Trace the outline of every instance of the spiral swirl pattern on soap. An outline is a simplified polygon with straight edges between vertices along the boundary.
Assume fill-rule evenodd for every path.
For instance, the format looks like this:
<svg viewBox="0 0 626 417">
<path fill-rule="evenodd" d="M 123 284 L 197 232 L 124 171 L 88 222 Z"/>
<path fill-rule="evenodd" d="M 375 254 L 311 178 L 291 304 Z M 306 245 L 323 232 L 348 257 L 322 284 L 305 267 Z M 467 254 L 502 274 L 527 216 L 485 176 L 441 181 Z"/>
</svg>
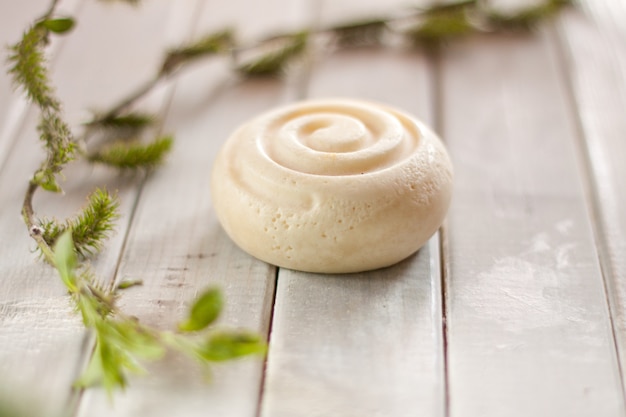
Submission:
<svg viewBox="0 0 626 417">
<path fill-rule="evenodd" d="M 211 185 L 215 211 L 226 232 L 241 248 L 258 258 L 276 265 L 312 272 L 356 272 L 390 265 L 414 253 L 436 230 L 442 222 L 449 203 L 452 183 L 452 168 L 445 149 L 434 133 L 409 115 L 389 107 L 371 102 L 333 99 L 296 103 L 264 114 L 245 123 L 230 136 L 216 160 Z"/>
<path fill-rule="evenodd" d="M 418 145 L 420 134 L 416 125 L 403 115 L 385 108 L 352 103 L 337 103 L 332 105 L 312 104 L 303 109 L 292 109 L 276 115 L 257 132 L 256 139 L 260 151 L 277 164 L 291 170 L 316 175 L 356 175 L 381 170 L 389 167 L 411 155 Z"/>
</svg>

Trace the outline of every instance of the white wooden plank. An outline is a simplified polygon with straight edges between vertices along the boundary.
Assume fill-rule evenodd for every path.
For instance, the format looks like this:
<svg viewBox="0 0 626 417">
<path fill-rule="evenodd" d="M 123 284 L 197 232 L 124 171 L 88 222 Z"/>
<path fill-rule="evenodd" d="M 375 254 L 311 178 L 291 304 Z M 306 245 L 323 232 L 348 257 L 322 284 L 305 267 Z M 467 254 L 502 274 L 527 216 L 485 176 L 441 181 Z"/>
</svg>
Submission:
<svg viewBox="0 0 626 417">
<path fill-rule="evenodd" d="M 69 404 L 72 383 L 79 373 L 91 348 L 85 341 L 85 333 L 79 318 L 74 314 L 67 295 L 52 268 L 39 262 L 32 252 L 33 244 L 19 215 L 24 192 L 29 178 L 44 157 L 34 131 L 37 123 L 35 111 L 31 111 L 16 142 L 0 172 L 0 232 L 4 238 L 0 244 L 0 270 L 3 290 L 0 294 L 0 362 L 2 379 L 10 380 L 13 387 L 34 398 L 41 394 L 44 407 L 50 415 L 59 415 Z M 111 45 L 105 32 L 110 31 L 110 23 L 103 21 L 97 9 L 104 6 L 92 2 L 85 6 L 77 17 L 79 24 L 76 32 L 63 47 L 53 72 L 53 78 L 73 124 L 79 119 L 77 110 L 98 101 L 98 96 L 106 100 L 111 92 L 110 86 L 93 82 L 99 76 L 82 76 L 81 56 L 85 57 L 85 50 L 105 50 Z M 94 264 L 98 274 L 105 279 L 113 276 L 125 235 L 124 227 L 133 206 L 133 188 L 139 183 L 117 175 L 114 171 L 77 164 L 69 168 L 66 174 L 68 180 L 62 184 L 66 192 L 65 196 L 39 193 L 35 200 L 36 211 L 46 215 L 64 217 L 72 213 L 84 204 L 85 196 L 96 186 L 108 185 L 110 191 L 120 190 L 122 219 L 120 231 L 108 243 L 108 248 Z M 106 53 L 89 56 L 89 64 L 98 69 L 97 74 L 110 72 L 110 68 L 131 75 L 135 69 L 140 73 L 160 59 L 163 46 L 154 35 L 150 35 L 151 43 L 145 44 L 146 30 L 153 31 L 134 22 L 123 29 L 117 28 L 116 35 L 127 38 L 123 44 L 129 48 L 138 47 L 134 54 L 139 62 L 112 60 Z M 169 2 L 163 1 L 146 6 L 145 13 L 149 20 L 165 22 L 168 18 Z M 126 15 L 127 8 L 115 8 L 103 12 L 115 22 L 115 14 Z M 125 76 L 116 86 L 129 87 L 124 83 L 138 81 L 132 76 Z M 98 35 L 92 36 L 81 28 L 81 22 L 95 30 Z M 65 11 L 71 2 L 63 2 L 60 9 Z M 139 43 L 133 43 L 131 34 L 136 35 Z"/>
<path fill-rule="evenodd" d="M 563 74 L 557 73 L 556 52 L 544 32 L 540 36 L 481 38 L 452 46 L 444 55 L 442 75 L 444 132 L 456 170 L 456 187 L 449 218 L 448 251 L 444 256 L 448 273 L 446 283 L 450 416 L 623 416 L 624 409 L 607 305 L 590 224 L 576 153 L 575 128 L 563 88 Z"/>
<path fill-rule="evenodd" d="M 445 409 L 438 239 L 434 237 L 417 255 L 387 269 L 352 275 L 317 275 L 280 269 L 262 412 L 266 417 L 331 416 L 443 416 Z M 311 97 L 352 97 L 381 101 L 413 113 L 426 122 L 431 122 L 431 76 L 426 59 L 417 53 L 363 49 L 323 57 L 314 68 L 309 89 Z M 321 23 L 323 27 L 326 19 L 344 21 L 333 8 L 323 13 Z M 368 3 L 352 3 L 352 9 L 366 14 Z"/>
<path fill-rule="evenodd" d="M 609 294 L 622 369 L 626 361 L 626 261 L 623 256 L 626 251 L 626 195 L 624 191 L 626 187 L 626 142 L 623 137 L 626 130 L 626 118 L 623 113 L 626 108 L 626 32 L 622 23 L 626 21 L 626 3 L 619 1 L 583 1 L 587 14 L 573 12 L 565 15 L 561 22 L 561 35 L 567 46 L 567 59 L 564 64 L 571 72 L 570 78 L 588 154 L 588 160 L 591 169 L 598 226 L 598 240 L 601 246 L 601 260 Z"/>
<path fill-rule="evenodd" d="M 143 288 L 124 295 L 121 305 L 125 310 L 145 321 L 163 328 L 172 328 L 182 317 L 190 300 L 207 286 L 218 285 L 225 292 L 226 308 L 220 323 L 228 327 L 242 327 L 267 335 L 274 293 L 275 269 L 240 251 L 224 234 L 213 213 L 208 189 L 212 162 L 219 148 L 236 126 L 260 112 L 278 104 L 285 94 L 284 84 L 278 80 L 237 81 L 230 72 L 230 62 L 220 61 L 197 65 L 178 81 L 165 128 L 176 133 L 177 144 L 168 162 L 146 185 L 140 198 L 119 273 L 120 277 L 145 277 Z M 207 382 L 195 363 L 173 356 L 155 366 L 151 366 L 149 379 L 133 378 L 130 388 L 111 404 L 103 392 L 91 391 L 84 396 L 80 416 L 160 416 L 183 415 L 255 416 L 257 412 L 264 362 L 262 358 L 251 359 L 215 366 L 211 381 Z M 208 2 L 203 6 L 196 33 L 204 33 L 222 29 L 228 22 L 240 31 L 243 40 L 266 34 L 270 28 L 287 28 L 299 19 L 300 24 L 307 19 L 295 2 L 276 0 L 271 2 L 231 1 L 216 9 L 214 2 Z M 272 22 L 257 16 L 274 12 L 281 20 Z"/>
</svg>

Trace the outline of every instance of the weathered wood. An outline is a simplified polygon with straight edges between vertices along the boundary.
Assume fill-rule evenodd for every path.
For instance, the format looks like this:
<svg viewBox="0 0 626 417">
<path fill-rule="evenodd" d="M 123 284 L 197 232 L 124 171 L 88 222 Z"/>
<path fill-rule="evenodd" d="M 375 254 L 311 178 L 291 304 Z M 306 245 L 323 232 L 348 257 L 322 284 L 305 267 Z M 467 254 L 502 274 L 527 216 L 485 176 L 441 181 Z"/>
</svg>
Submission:
<svg viewBox="0 0 626 417">
<path fill-rule="evenodd" d="M 607 285 L 608 295 L 611 305 L 622 371 L 626 362 L 626 260 L 624 256 L 626 252 L 626 193 L 626 142 L 623 135 L 626 129 L 626 33 L 623 26 L 626 19 L 626 5 L 623 1 L 581 1 L 586 13 L 567 13 L 561 20 L 561 38 L 566 43 L 567 53 L 562 67 L 568 72 L 584 139 L 583 149 L 588 155 L 586 161 L 591 172 L 593 190 L 592 195 L 597 224 L 597 239 L 601 249 L 600 258 Z"/>
<path fill-rule="evenodd" d="M 317 275 L 280 269 L 262 411 L 262 415 L 267 417 L 328 416 L 444 416 L 444 383 L 438 240 L 435 236 L 418 254 L 390 268 L 366 273 L 347 275 Z M 427 61 L 419 53 L 362 49 L 324 57 L 314 66 L 309 91 L 311 97 L 352 97 L 381 101 L 413 113 L 425 121 L 432 122 L 430 85 L 432 81 Z M 328 20 L 341 21 L 333 9 L 322 14 L 321 27 Z"/>
<path fill-rule="evenodd" d="M 212 162 L 220 146 L 238 125 L 257 114 L 279 104 L 286 91 L 280 80 L 241 81 L 233 77 L 228 60 L 219 60 L 198 65 L 181 76 L 163 130 L 176 132 L 177 144 L 167 163 L 146 184 L 139 199 L 118 277 L 142 277 L 144 286 L 123 296 L 120 302 L 122 309 L 148 323 L 170 330 L 181 319 L 193 297 L 208 286 L 219 286 L 225 293 L 226 307 L 219 326 L 245 328 L 267 336 L 275 288 L 275 268 L 253 258 L 239 250 L 222 231 L 211 208 L 209 185 Z M 262 358 L 245 359 L 241 362 L 214 366 L 210 382 L 205 379 L 197 364 L 171 355 L 163 363 L 150 367 L 150 379 L 133 378 L 130 388 L 111 404 L 103 392 L 96 390 L 85 393 L 80 414 L 86 416 L 160 416 L 183 415 L 255 416 L 257 412 L 264 362 Z M 295 2 L 278 0 L 273 2 L 253 3 L 233 0 L 216 10 L 210 2 L 202 6 L 195 35 L 222 29 L 229 21 L 245 40 L 264 35 L 272 28 L 289 26 L 307 19 Z M 282 18 L 279 23 L 257 18 L 266 13 L 274 13 Z"/>
<path fill-rule="evenodd" d="M 624 409 L 608 310 L 582 184 L 584 179 L 577 162 L 574 122 L 563 86 L 563 74 L 558 72 L 554 46 L 543 32 L 535 36 L 478 38 L 452 46 L 442 58 L 442 82 L 443 134 L 449 145 L 456 171 L 456 188 L 449 217 L 448 250 L 445 254 L 450 416 L 623 416 Z"/>
<path fill-rule="evenodd" d="M 28 180 L 44 157 L 35 130 L 37 115 L 33 109 L 24 123 L 4 166 L 0 170 L 0 234 L 5 237 L 0 242 L 0 276 L 2 291 L 0 295 L 0 371 L 1 379 L 10 381 L 12 388 L 20 388 L 31 397 L 31 403 L 40 401 L 48 416 L 59 415 L 62 410 L 72 406 L 70 394 L 73 380 L 78 376 L 91 349 L 86 339 L 80 318 L 75 315 L 66 293 L 53 269 L 39 261 L 32 251 L 34 246 L 20 217 L 21 204 Z M 113 20 L 128 13 L 127 7 L 110 6 L 89 2 L 76 17 L 79 22 L 76 34 L 63 44 L 51 76 L 65 105 L 69 119 L 74 124 L 82 118 L 78 109 L 94 105 L 98 98 L 107 99 L 114 87 L 93 81 L 112 68 L 125 73 L 143 75 L 148 64 L 150 70 L 160 58 L 163 47 L 152 33 L 148 44 L 141 36 L 149 29 L 136 24 L 116 28 L 115 31 L 123 45 L 119 61 L 110 58 L 111 44 L 107 33 L 112 31 L 111 26 L 101 19 L 104 14 Z M 42 215 L 64 217 L 72 213 L 84 204 L 86 195 L 96 186 L 107 184 L 111 191 L 118 190 L 122 201 L 121 212 L 122 216 L 121 229 L 108 243 L 108 247 L 94 264 L 98 276 L 107 279 L 113 276 L 125 236 L 125 226 L 133 205 L 133 188 L 139 183 L 117 176 L 115 172 L 101 167 L 93 168 L 75 163 L 66 173 L 68 180 L 62 183 L 66 195 L 57 195 L 41 192 L 35 197 L 35 210 Z M 167 20 L 169 1 L 159 1 L 145 7 L 144 12 L 155 23 Z M 98 69 L 97 75 L 80 76 L 81 64 L 91 49 L 104 51 L 101 56 L 96 53 L 88 56 L 90 64 Z M 128 74 L 118 85 L 123 89 L 140 80 Z M 58 10 L 68 11 L 68 5 L 76 2 L 62 2 Z M 138 51 L 132 51 L 132 37 L 136 35 Z M 138 61 L 125 60 L 123 55 L 131 55 Z M 89 35 L 89 26 L 99 34 Z M 86 25 L 81 30 L 80 22 Z"/>
<path fill-rule="evenodd" d="M 580 10 L 561 16 L 555 29 L 544 27 L 536 37 L 478 37 L 450 44 L 434 67 L 420 52 L 362 48 L 318 57 L 303 64 L 313 66 L 286 80 L 241 81 L 232 76 L 227 59 L 194 65 L 176 84 L 167 82 L 141 104 L 167 117 L 162 132 L 174 132 L 178 143 L 167 164 L 144 183 L 142 177 L 117 176 L 112 170 L 75 164 L 68 169 L 64 196 L 39 193 L 34 204 L 40 213 L 63 217 L 77 210 L 93 187 L 106 183 L 122 200 L 120 228 L 94 266 L 102 279 L 143 278 L 146 286 L 124 292 L 120 304 L 125 311 L 161 328 L 173 328 L 194 295 L 211 284 L 224 288 L 227 306 L 219 325 L 249 328 L 272 336 L 267 363 L 259 358 L 214 367 L 211 383 L 195 364 L 173 355 L 150 368 L 151 376 L 133 378 L 126 393 L 117 393 L 112 404 L 100 389 L 87 390 L 79 401 L 78 416 L 337 416 L 600 416 L 625 416 L 623 384 L 617 358 L 626 363 L 626 265 L 625 170 L 626 98 L 626 4 L 621 0 L 582 0 Z M 439 243 L 437 236 L 414 257 L 385 270 L 347 276 L 317 275 L 281 270 L 275 287 L 276 269 L 241 253 L 223 233 L 212 211 L 208 188 L 211 163 L 219 146 L 237 125 L 261 111 L 305 95 L 311 97 L 348 96 L 379 100 L 407 110 L 432 124 L 437 118 L 456 167 L 456 190 L 443 244 L 446 318 L 442 313 Z M 152 76 L 161 61 L 163 49 L 189 36 L 235 26 L 244 44 L 280 31 L 330 24 L 395 12 L 395 1 L 266 1 L 152 0 L 135 9 L 120 3 L 62 1 L 59 11 L 77 15 L 76 33 L 54 38 L 52 62 L 54 83 L 74 127 L 89 116 L 85 109 L 103 109 Z M 0 397 L 7 388 L 25 402 L 39 402 L 48 417 L 76 408 L 70 385 L 84 367 L 92 346 L 53 269 L 37 261 L 19 213 L 27 181 L 43 156 L 35 131 L 37 114 L 10 87 L 8 76 L 0 73 Z M 0 2 L 0 44 L 14 42 L 29 21 L 48 7 L 45 0 Z M 441 329 L 447 318 L 447 347 Z"/>
</svg>

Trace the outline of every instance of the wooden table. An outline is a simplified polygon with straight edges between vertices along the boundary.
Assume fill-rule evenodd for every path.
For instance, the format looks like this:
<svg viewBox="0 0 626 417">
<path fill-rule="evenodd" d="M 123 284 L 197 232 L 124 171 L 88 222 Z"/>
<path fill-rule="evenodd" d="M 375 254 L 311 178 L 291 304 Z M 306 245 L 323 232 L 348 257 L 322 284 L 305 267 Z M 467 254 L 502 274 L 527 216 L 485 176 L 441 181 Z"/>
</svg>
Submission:
<svg viewBox="0 0 626 417">
<path fill-rule="evenodd" d="M 419 50 L 361 48 L 332 53 L 320 51 L 283 80 L 240 80 L 233 76 L 225 59 L 202 62 L 160 87 L 140 106 L 163 115 L 162 131 L 176 133 L 176 147 L 165 165 L 149 177 L 120 175 L 109 169 L 75 164 L 68 169 L 64 196 L 39 193 L 34 203 L 39 214 L 64 216 L 78 209 L 92 188 L 104 184 L 122 200 L 119 228 L 93 266 L 105 279 L 143 278 L 144 286 L 124 293 L 119 306 L 148 323 L 167 329 L 181 318 L 194 295 L 209 285 L 220 285 L 228 301 L 222 325 L 252 329 L 269 337 L 269 356 L 216 366 L 208 383 L 195 365 L 175 356 L 149 367 L 150 377 L 132 377 L 129 388 L 109 401 L 103 390 L 71 391 L 71 384 L 84 368 L 94 343 L 78 319 L 54 270 L 38 260 L 19 213 L 27 181 L 43 156 L 35 131 L 37 112 L 12 90 L 7 75 L 0 74 L 0 380 L 16 399 L 42 405 L 42 416 L 124 416 L 401 417 L 626 416 L 623 370 L 626 356 L 626 3 L 622 0 L 588 0 L 531 35 L 477 36 L 450 43 L 437 59 Z M 456 173 L 453 202 L 444 226 L 416 256 L 385 270 L 345 276 L 307 274 L 276 268 L 242 253 L 223 233 L 213 214 L 209 193 L 209 175 L 218 147 L 238 124 L 267 109 L 302 97 L 345 96 L 381 100 L 415 114 L 438 130 L 450 150 Z M 137 8 L 95 1 L 65 0 L 59 8 L 79 20 L 74 34 L 53 41 L 51 65 L 67 118 L 77 125 L 88 117 L 87 109 L 104 108 L 153 75 L 166 47 L 231 24 L 246 42 L 275 31 L 325 24 L 400 10 L 405 1 L 326 1 L 284 0 L 254 1 L 150 0 Z M 0 5 L 0 38 L 3 44 L 16 41 L 29 22 L 46 10 L 47 0 L 4 1 Z"/>
</svg>

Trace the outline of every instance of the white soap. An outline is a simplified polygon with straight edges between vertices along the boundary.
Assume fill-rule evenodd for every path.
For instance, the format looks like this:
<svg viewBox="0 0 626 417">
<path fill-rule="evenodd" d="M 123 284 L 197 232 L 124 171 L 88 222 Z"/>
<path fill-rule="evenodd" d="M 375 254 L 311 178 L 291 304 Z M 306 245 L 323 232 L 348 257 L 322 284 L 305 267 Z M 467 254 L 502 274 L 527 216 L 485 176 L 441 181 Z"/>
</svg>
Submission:
<svg viewBox="0 0 626 417">
<path fill-rule="evenodd" d="M 327 99 L 299 102 L 265 113 L 239 127 L 225 143 L 215 162 L 211 182 L 212 200 L 218 219 L 231 239 L 246 252 L 268 263 L 296 270 L 325 273 L 341 273 L 365 271 L 392 265 L 415 253 L 435 232 L 444 220 L 451 198 L 453 174 L 451 163 L 444 146 L 434 133 L 410 115 L 382 104 L 344 99 Z"/>
</svg>

